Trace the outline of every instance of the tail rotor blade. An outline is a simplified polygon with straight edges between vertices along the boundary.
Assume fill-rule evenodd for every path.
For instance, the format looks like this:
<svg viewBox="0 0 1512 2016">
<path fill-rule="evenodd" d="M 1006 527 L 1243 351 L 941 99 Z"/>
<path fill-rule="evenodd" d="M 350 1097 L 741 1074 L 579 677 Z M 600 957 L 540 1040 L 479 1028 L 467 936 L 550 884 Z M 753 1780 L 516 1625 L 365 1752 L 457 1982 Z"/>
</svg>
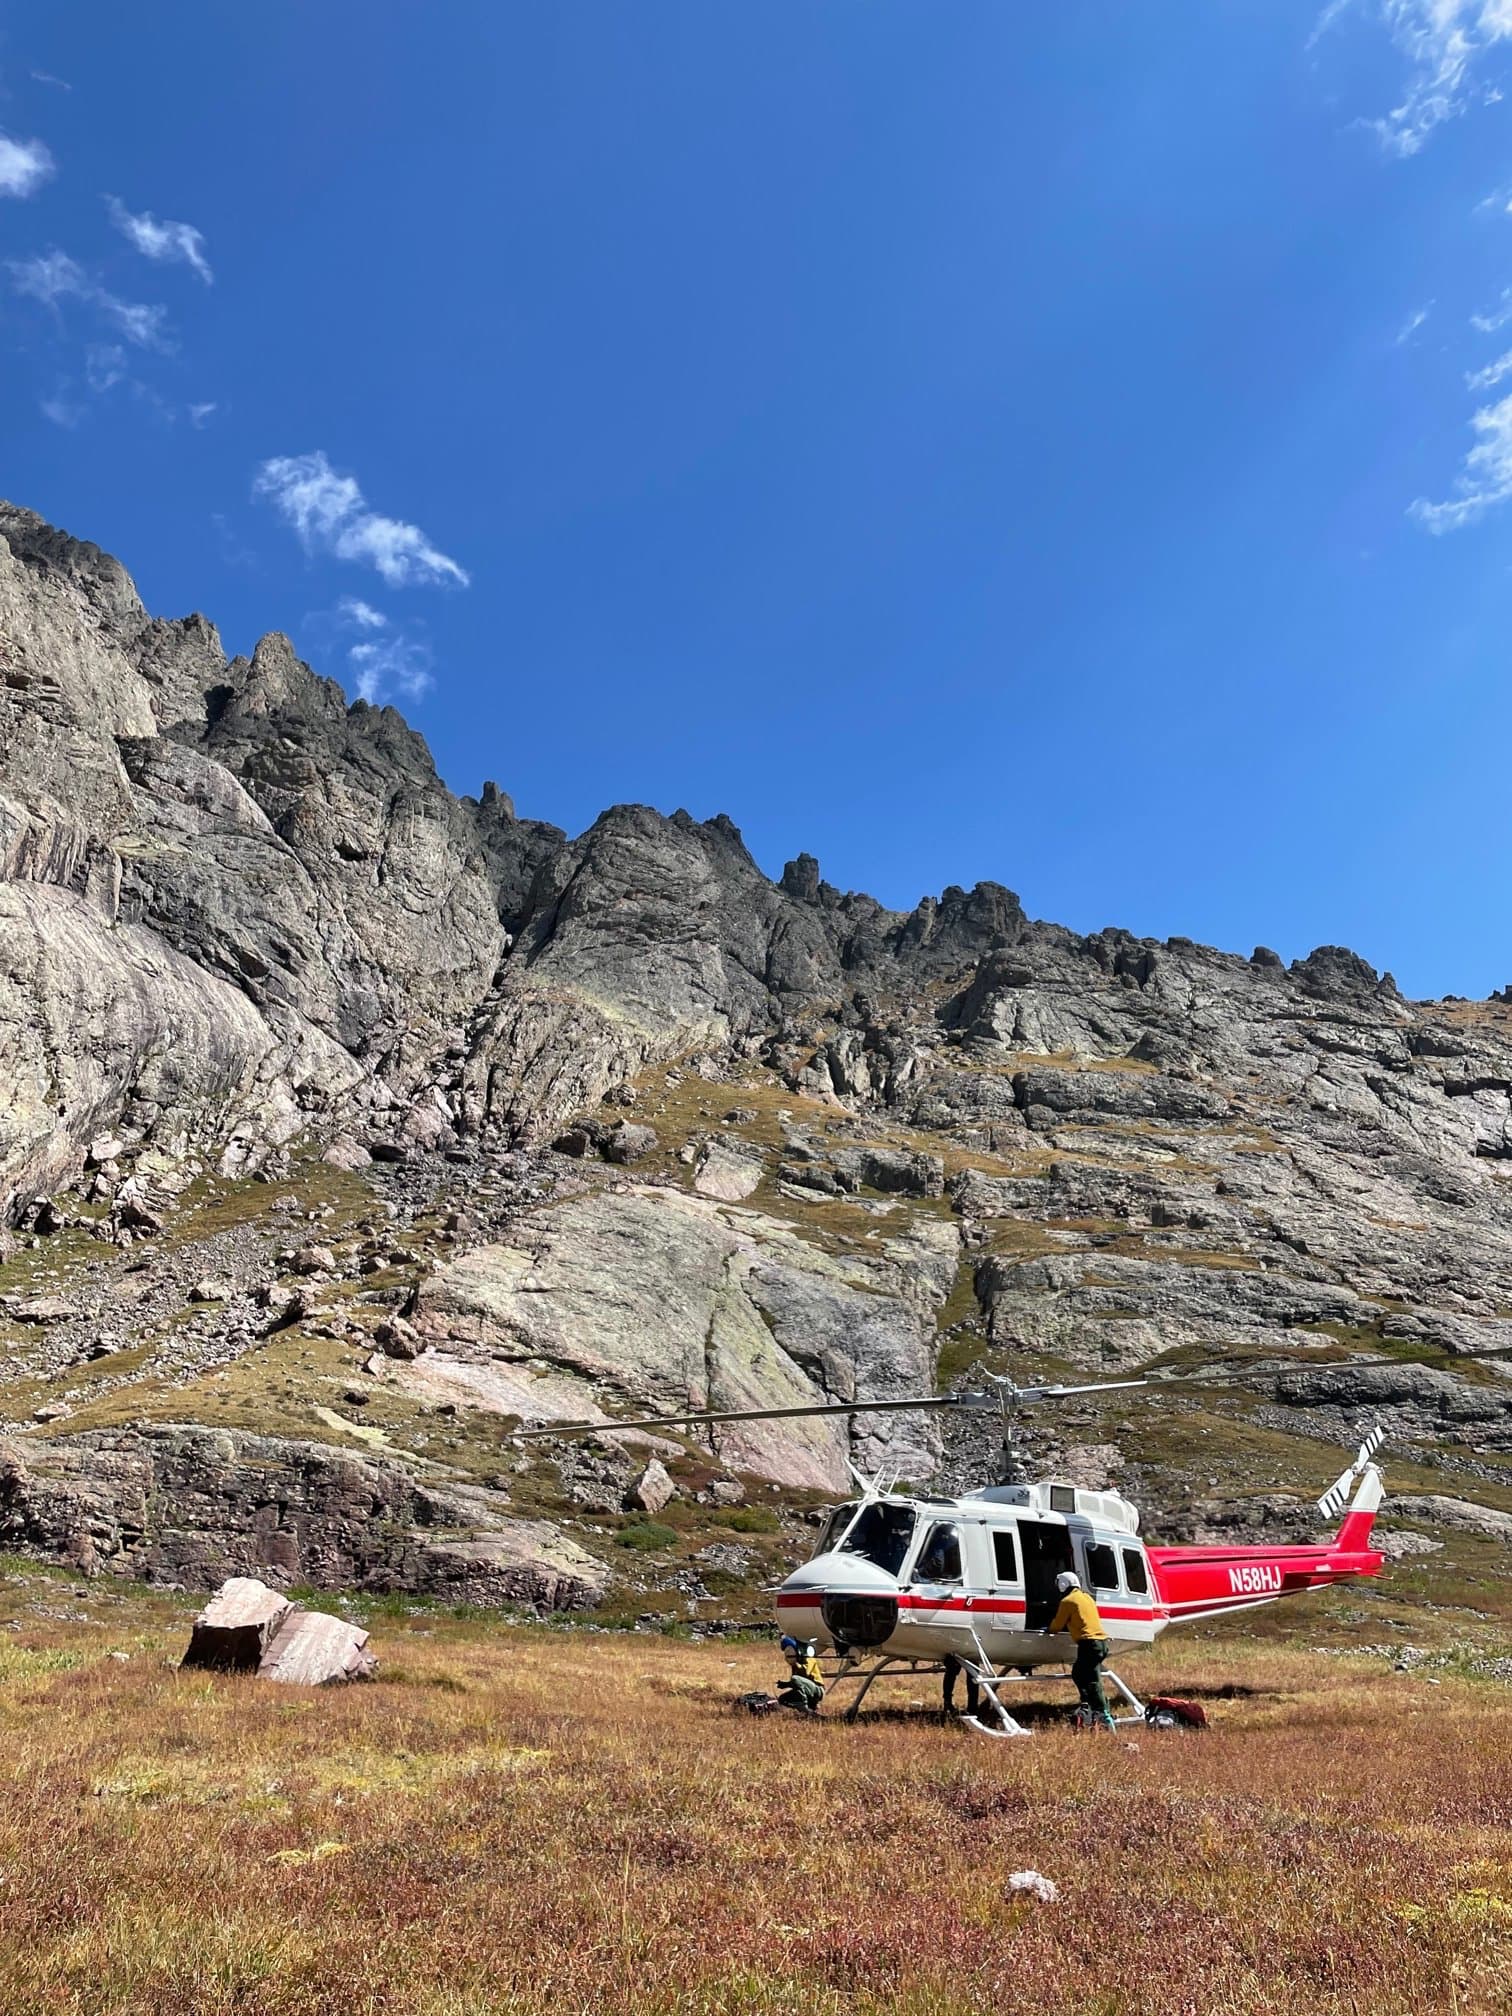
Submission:
<svg viewBox="0 0 1512 2016">
<path fill-rule="evenodd" d="M 1348 1500 L 1356 1475 L 1355 1470 L 1353 1466 L 1345 1470 L 1332 1486 L 1316 1501 L 1319 1512 L 1329 1518 L 1340 1516 Z"/>
<path fill-rule="evenodd" d="M 1354 1460 L 1329 1489 L 1316 1501 L 1319 1512 L 1327 1517 L 1338 1517 L 1343 1513 L 1357 1484 L 1386 1438 L 1384 1429 L 1377 1426 L 1368 1431 Z"/>
</svg>

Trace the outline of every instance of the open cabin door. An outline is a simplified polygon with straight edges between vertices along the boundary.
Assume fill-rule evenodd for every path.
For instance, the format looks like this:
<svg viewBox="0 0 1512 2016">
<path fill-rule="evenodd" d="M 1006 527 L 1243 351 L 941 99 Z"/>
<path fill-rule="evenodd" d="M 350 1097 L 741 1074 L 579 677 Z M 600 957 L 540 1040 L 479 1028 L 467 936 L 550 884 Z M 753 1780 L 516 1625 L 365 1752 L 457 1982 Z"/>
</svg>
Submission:
<svg viewBox="0 0 1512 2016">
<path fill-rule="evenodd" d="M 1071 1536 L 1065 1525 L 1020 1518 L 1018 1531 L 1023 1563 L 1026 1604 L 1025 1629 L 1030 1630 L 1044 1629 L 1050 1623 L 1060 1599 L 1055 1587 L 1055 1578 L 1062 1572 L 1074 1570 Z"/>
</svg>

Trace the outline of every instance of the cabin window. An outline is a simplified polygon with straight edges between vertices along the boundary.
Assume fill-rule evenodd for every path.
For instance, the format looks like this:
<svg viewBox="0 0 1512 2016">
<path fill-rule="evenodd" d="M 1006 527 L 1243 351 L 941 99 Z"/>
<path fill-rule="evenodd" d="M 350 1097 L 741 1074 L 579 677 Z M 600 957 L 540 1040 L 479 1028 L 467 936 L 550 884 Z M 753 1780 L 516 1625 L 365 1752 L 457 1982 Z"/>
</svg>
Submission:
<svg viewBox="0 0 1512 2016">
<path fill-rule="evenodd" d="M 1119 1586 L 1118 1566 L 1114 1549 L 1106 1544 L 1097 1543 L 1086 1546 L 1086 1561 L 1088 1577 L 1094 1589 L 1118 1590 Z"/>
<path fill-rule="evenodd" d="M 1018 1581 L 1017 1554 L 1014 1533 L 1008 1529 L 998 1529 L 993 1532 L 993 1541 L 995 1564 L 995 1579 L 1000 1583 L 1014 1583 Z"/>
<path fill-rule="evenodd" d="M 962 1578 L 961 1550 L 958 1530 L 952 1525 L 937 1524 L 931 1530 L 920 1553 L 914 1572 L 915 1582 L 959 1582 Z"/>
<path fill-rule="evenodd" d="M 890 1575 L 896 1575 L 901 1567 L 914 1533 L 917 1515 L 913 1508 L 876 1501 L 866 1506 L 849 1533 L 839 1545 L 839 1551 L 859 1555 Z"/>
<path fill-rule="evenodd" d="M 1071 1514 L 1076 1512 L 1076 1493 L 1074 1487 L 1063 1485 L 1051 1485 L 1049 1492 L 1050 1510 L 1064 1514 Z"/>
<path fill-rule="evenodd" d="M 1130 1592 L 1142 1595 L 1148 1593 L 1148 1578 L 1144 1556 L 1139 1549 L 1128 1548 L 1123 1550 L 1123 1561 L 1126 1586 Z"/>
</svg>

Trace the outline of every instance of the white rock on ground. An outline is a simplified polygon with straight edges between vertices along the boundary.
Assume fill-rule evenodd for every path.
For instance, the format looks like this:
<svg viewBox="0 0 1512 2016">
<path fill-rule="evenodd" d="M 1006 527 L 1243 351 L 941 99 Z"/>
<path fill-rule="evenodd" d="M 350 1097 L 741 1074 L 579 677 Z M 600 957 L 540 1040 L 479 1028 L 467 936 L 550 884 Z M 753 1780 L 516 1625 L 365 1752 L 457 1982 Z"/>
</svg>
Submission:
<svg viewBox="0 0 1512 2016">
<path fill-rule="evenodd" d="M 196 1619 L 182 1665 L 232 1671 L 256 1672 L 276 1633 L 294 1609 L 290 1600 L 253 1577 L 232 1577 L 224 1583 Z"/>
<path fill-rule="evenodd" d="M 751 1196 L 760 1184 L 763 1172 L 763 1162 L 760 1156 L 750 1151 L 743 1152 L 724 1143 L 713 1143 L 704 1150 L 695 1168 L 694 1188 L 701 1195 L 729 1202 L 740 1202 Z"/>
<path fill-rule="evenodd" d="M 677 1494 L 677 1488 L 660 1459 L 653 1458 L 646 1466 L 627 1494 L 627 1503 L 631 1509 L 637 1509 L 653 1516 L 663 1510 Z"/>
<path fill-rule="evenodd" d="M 323 1612 L 295 1610 L 277 1630 L 258 1670 L 259 1678 L 287 1684 L 322 1686 L 373 1677 L 377 1669 L 377 1657 L 367 1650 L 370 1634 L 345 1620 Z"/>
</svg>

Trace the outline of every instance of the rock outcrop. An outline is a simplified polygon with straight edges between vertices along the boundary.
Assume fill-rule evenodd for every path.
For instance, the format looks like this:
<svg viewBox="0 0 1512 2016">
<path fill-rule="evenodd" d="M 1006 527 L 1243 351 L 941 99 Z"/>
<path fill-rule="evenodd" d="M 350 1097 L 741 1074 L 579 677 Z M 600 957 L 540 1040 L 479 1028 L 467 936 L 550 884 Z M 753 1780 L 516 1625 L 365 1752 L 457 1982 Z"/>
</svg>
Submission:
<svg viewBox="0 0 1512 2016">
<path fill-rule="evenodd" d="M 0 504 L 0 1423 L 0 1537 L 109 1572 L 200 1583 L 236 1572 L 557 1607 L 597 1602 L 610 1575 L 563 1522 L 625 1501 L 632 1460 L 608 1442 L 551 1472 L 510 1437 L 518 1423 L 672 1409 L 900 1397 L 995 1368 L 1236 1367 L 1254 1434 L 1347 1443 L 1368 1411 L 1458 1481 L 1494 1494 L 1512 1383 L 1512 1008 L 1507 1001 L 1413 1003 L 1351 951 L 1328 945 L 1295 962 L 1034 922 L 1001 884 L 949 889 L 905 914 L 829 886 L 808 854 L 769 881 L 730 822 L 619 805 L 578 837 L 520 817 L 499 788 L 458 799 L 394 710 L 351 704 L 276 635 L 230 660 L 206 618 L 150 618 L 121 564 L 17 507 Z M 683 1508 L 748 1479 L 799 1494 L 844 1489 L 848 1462 L 952 1481 L 991 1461 L 982 1420 L 942 1439 L 922 1415 L 723 1428 L 659 1450 Z M 282 1351 L 263 1388 L 282 1433 L 220 1427 L 218 1381 L 237 1369 L 237 1423 L 257 1422 L 258 1365 Z M 177 1250 L 174 1218 L 196 1183 L 231 1213 Z M 1137 1452 L 1138 1430 L 1082 1420 L 1058 1447 Z M 328 1237 L 334 1203 L 276 1192 L 308 1155 L 349 1221 Z M 256 1214 L 219 1186 L 272 1182 Z M 1176 1467 L 1168 1508 L 1208 1484 Z M 134 1389 L 154 1394 L 152 1419 L 131 1419 Z M 318 1224 L 273 1226 L 284 1205 Z M 1282 1481 L 1250 1475 L 1251 1504 Z"/>
<path fill-rule="evenodd" d="M 201 1588 L 235 1576 L 375 1590 L 407 1589 L 455 1602 L 514 1603 L 546 1609 L 582 1608 L 601 1597 L 608 1577 L 587 1552 L 547 1525 L 515 1518 L 495 1493 L 473 1487 L 421 1485 L 400 1465 L 319 1445 L 192 1426 L 168 1425 L 46 1441 L 0 1443 L 0 1542 L 60 1555 L 85 1571 Z"/>
<path fill-rule="evenodd" d="M 388 1381 L 536 1421 L 612 1418 L 613 1413 L 801 1406 L 831 1400 L 902 1398 L 933 1387 L 935 1315 L 956 1276 L 957 1242 L 953 1227 L 941 1223 L 926 1242 L 883 1242 L 877 1254 L 830 1256 L 761 1213 L 723 1208 L 669 1189 L 600 1194 L 543 1211 L 530 1220 L 530 1245 L 481 1245 L 432 1275 L 421 1291 L 413 1322 L 430 1347 L 412 1365 L 389 1368 Z M 879 1431 L 873 1416 L 744 1424 L 709 1431 L 719 1461 L 795 1487 L 844 1489 L 847 1459 L 874 1464 L 885 1455 L 927 1474 L 937 1446 L 928 1418 Z"/>
</svg>

